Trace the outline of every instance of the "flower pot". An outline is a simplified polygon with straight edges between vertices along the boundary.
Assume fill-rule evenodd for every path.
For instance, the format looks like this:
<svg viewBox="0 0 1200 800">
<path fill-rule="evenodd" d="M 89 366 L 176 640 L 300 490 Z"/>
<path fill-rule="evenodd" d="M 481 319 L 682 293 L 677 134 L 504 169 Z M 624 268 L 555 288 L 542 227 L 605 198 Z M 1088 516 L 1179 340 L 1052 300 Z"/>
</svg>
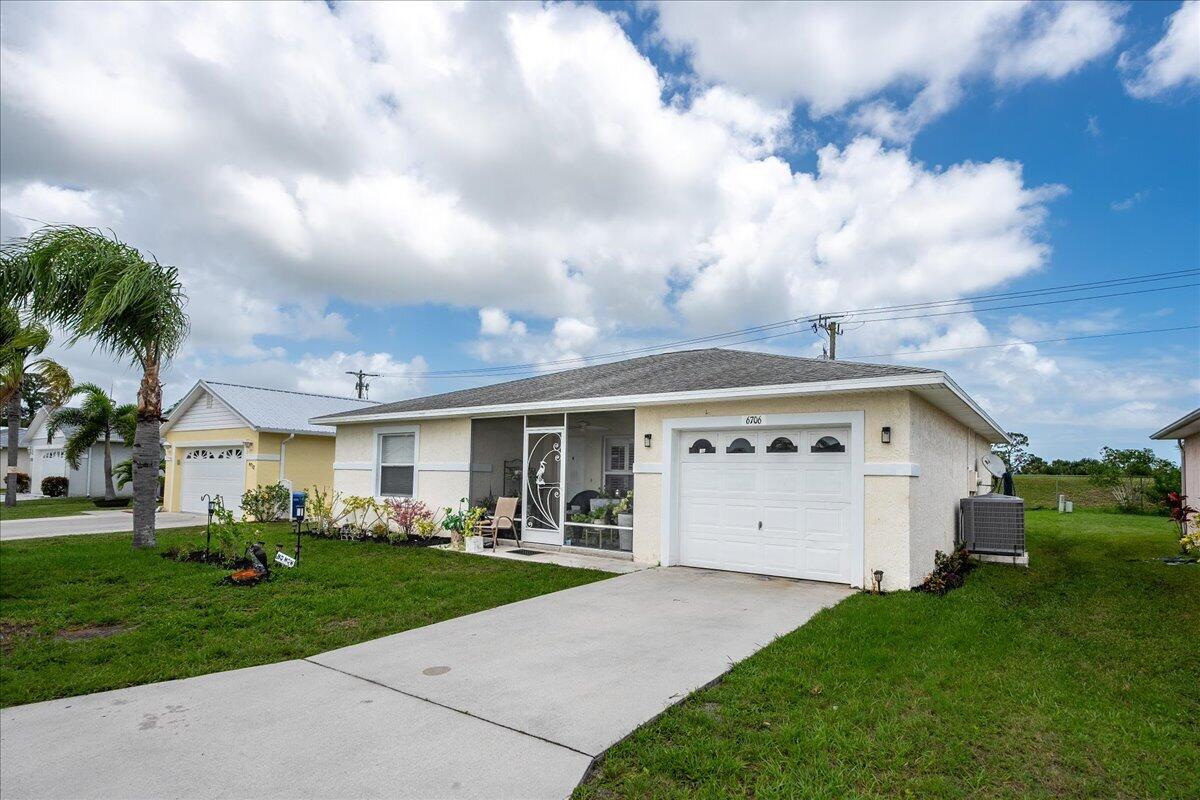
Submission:
<svg viewBox="0 0 1200 800">
<path fill-rule="evenodd" d="M 617 525 L 621 527 L 632 527 L 633 523 L 633 513 L 619 513 L 616 518 L 617 520 Z"/>
<path fill-rule="evenodd" d="M 484 551 L 484 544 L 483 537 L 477 535 L 464 538 L 466 552 L 482 554 Z"/>
</svg>

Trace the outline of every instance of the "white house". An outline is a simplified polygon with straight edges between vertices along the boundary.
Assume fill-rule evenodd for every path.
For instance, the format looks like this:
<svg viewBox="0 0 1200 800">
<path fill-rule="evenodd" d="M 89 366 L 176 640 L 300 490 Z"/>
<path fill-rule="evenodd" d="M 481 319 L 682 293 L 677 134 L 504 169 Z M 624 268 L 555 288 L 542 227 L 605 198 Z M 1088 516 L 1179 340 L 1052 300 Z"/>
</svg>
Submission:
<svg viewBox="0 0 1200 800">
<path fill-rule="evenodd" d="M 343 494 L 418 498 L 435 507 L 455 506 L 462 497 L 515 496 L 521 499 L 522 542 L 543 546 L 626 552 L 639 562 L 702 567 L 864 585 L 881 569 L 887 589 L 918 584 L 932 567 L 935 551 L 953 548 L 958 501 L 991 481 L 977 466 L 992 444 L 1008 441 L 1003 429 L 944 372 L 922 368 L 809 359 L 734 350 L 708 349 L 655 355 L 317 417 L 314 422 L 337 426 L 333 486 Z M 623 493 L 631 485 L 634 493 L 633 529 L 572 519 L 572 508 L 583 508 L 589 492 Z"/>
<path fill-rule="evenodd" d="M 1181 484 L 1180 492 L 1189 498 L 1189 504 L 1195 506 L 1200 502 L 1200 407 L 1153 434 L 1151 438 L 1155 440 L 1175 440 L 1180 448 Z"/>
<path fill-rule="evenodd" d="M 15 471 L 28 475 L 30 470 L 29 453 L 27 443 L 27 428 L 19 428 L 16 446 L 18 455 Z M 5 426 L 0 429 L 0 477 L 6 476 L 9 470 L 8 463 L 8 428 Z M 0 486 L 4 485 L 3 481 L 0 481 Z"/>
<path fill-rule="evenodd" d="M 55 431 L 53 439 L 47 437 L 48 408 L 41 408 L 30 422 L 25 439 L 28 450 L 32 493 L 41 494 L 41 480 L 50 476 L 68 477 L 68 496 L 90 496 L 101 497 L 105 495 L 104 450 L 102 441 L 96 443 L 80 457 L 78 469 L 71 469 L 65 457 L 66 440 L 71 432 L 71 428 L 61 428 Z M 131 448 L 124 446 L 118 436 L 110 444 L 113 465 L 131 457 Z M 117 496 L 132 496 L 132 485 L 117 490 Z"/>
</svg>

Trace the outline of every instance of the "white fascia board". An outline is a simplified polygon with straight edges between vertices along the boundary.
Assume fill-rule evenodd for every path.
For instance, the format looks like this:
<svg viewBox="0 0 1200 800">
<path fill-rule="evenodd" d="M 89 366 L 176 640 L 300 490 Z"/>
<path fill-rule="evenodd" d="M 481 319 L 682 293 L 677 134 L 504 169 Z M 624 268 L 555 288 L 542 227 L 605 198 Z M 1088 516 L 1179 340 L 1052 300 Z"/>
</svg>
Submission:
<svg viewBox="0 0 1200 800">
<path fill-rule="evenodd" d="M 404 421 L 465 416 L 491 416 L 574 411 L 594 411 L 632 408 L 640 406 L 743 399 L 763 397 L 861 391 L 939 385 L 945 374 L 936 373 L 844 380 L 659 393 L 506 404 L 352 416 L 327 416 L 310 419 L 313 424 L 349 424 L 384 421 Z"/>
<path fill-rule="evenodd" d="M 1165 440 L 1185 438 L 1200 431 L 1200 407 L 1196 410 L 1173 422 L 1151 435 L 1150 438 L 1154 440 Z"/>
<path fill-rule="evenodd" d="M 1006 431 L 947 375 L 942 372 L 942 377 L 944 384 L 956 397 L 967 405 L 971 410 L 977 416 L 991 428 L 991 432 L 1000 440 L 994 443 L 1014 444 Z"/>
<path fill-rule="evenodd" d="M 336 436 L 335 430 L 317 432 L 309 430 L 274 428 L 263 427 L 254 429 L 264 433 L 293 434 L 300 436 L 315 436 L 332 438 Z"/>
</svg>

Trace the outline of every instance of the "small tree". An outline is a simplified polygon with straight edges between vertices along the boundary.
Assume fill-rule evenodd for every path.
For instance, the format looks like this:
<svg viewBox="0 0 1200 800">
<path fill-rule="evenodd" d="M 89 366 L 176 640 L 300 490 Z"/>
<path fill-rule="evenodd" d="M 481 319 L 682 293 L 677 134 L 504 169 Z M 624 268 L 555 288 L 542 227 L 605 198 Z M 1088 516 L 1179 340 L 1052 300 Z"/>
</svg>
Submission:
<svg viewBox="0 0 1200 800">
<path fill-rule="evenodd" d="M 1156 457 L 1150 448 L 1138 449 L 1118 449 L 1107 447 L 1102 447 L 1102 458 L 1090 479 L 1094 484 L 1109 489 L 1119 509 L 1123 511 L 1138 511 L 1142 509 L 1144 496 L 1143 485 L 1160 465 L 1163 460 Z"/>
<path fill-rule="evenodd" d="M 72 379 L 65 367 L 41 355 L 47 348 L 51 339 L 48 329 L 44 325 L 34 322 L 23 322 L 15 308 L 0 304 L 0 406 L 6 410 L 8 431 L 7 466 L 9 467 L 5 490 L 5 506 L 16 506 L 16 473 L 22 394 L 35 379 L 44 391 L 44 399 L 54 405 L 60 404 L 71 391 Z"/>
<path fill-rule="evenodd" d="M 69 328 L 72 343 L 88 337 L 103 350 L 128 360 L 143 371 L 137 397 L 137 422 L 133 451 L 133 547 L 155 548 L 155 515 L 157 504 L 157 467 L 160 456 L 160 427 L 162 419 L 162 372 L 186 339 L 189 326 L 183 307 L 186 300 L 177 270 L 144 256 L 135 248 L 102 231 L 75 226 L 47 226 L 27 237 L 6 242 L 0 252 L 0 266 L 4 279 L 0 284 L 0 303 L 28 308 L 34 317 Z"/>
<path fill-rule="evenodd" d="M 1029 439 L 1027 435 L 1017 432 L 1008 432 L 1008 436 L 1012 440 L 1013 444 L 996 444 L 992 445 L 992 451 L 1002 459 L 1013 474 L 1023 472 L 1030 459 L 1034 457 L 1027 450 Z"/>
<path fill-rule="evenodd" d="M 71 429 L 66 439 L 65 458 L 73 469 L 78 469 L 80 457 L 99 441 L 103 440 L 105 491 L 105 500 L 113 500 L 116 496 L 113 479 L 114 466 L 112 460 L 111 441 L 114 434 L 119 435 L 126 446 L 132 446 L 136 425 L 136 407 L 131 404 L 118 405 L 102 388 L 92 382 L 76 386 L 72 391 L 71 396 L 83 396 L 84 400 L 78 408 L 68 407 L 58 409 L 48 417 L 47 435 L 52 438 L 56 430 L 63 428 Z"/>
</svg>

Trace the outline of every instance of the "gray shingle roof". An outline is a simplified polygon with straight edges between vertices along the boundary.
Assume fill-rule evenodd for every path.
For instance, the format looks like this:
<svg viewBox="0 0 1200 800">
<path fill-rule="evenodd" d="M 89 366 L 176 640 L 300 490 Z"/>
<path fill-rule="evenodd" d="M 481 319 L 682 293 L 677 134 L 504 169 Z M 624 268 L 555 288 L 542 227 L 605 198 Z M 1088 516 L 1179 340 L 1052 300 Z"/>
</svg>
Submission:
<svg viewBox="0 0 1200 800">
<path fill-rule="evenodd" d="M 28 430 L 27 428 L 19 428 L 17 440 L 18 442 L 18 447 L 24 446 L 28 443 L 26 441 Z M 0 428 L 0 448 L 7 448 L 8 438 L 8 429 L 6 425 L 2 428 Z"/>
<path fill-rule="evenodd" d="M 456 391 L 386 404 L 337 416 L 354 416 L 423 411 L 496 405 L 761 386 L 920 374 L 937 374 L 937 370 L 911 367 L 804 358 L 757 352 L 713 348 L 652 355 L 486 386 Z"/>
<path fill-rule="evenodd" d="M 304 433 L 333 434 L 331 426 L 314 425 L 309 420 L 318 416 L 357 410 L 372 411 L 379 407 L 377 402 L 336 396 L 323 395 L 210 381 L 205 380 L 204 385 L 223 402 L 243 417 L 255 428 Z"/>
</svg>

